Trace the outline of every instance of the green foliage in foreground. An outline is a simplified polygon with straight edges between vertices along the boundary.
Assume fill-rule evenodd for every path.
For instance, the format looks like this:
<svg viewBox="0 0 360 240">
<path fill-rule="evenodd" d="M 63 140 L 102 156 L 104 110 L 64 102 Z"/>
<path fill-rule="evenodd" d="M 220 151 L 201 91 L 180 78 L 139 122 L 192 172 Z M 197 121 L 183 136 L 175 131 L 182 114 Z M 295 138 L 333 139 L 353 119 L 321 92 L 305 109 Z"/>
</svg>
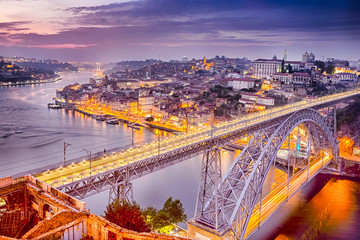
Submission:
<svg viewBox="0 0 360 240">
<path fill-rule="evenodd" d="M 179 199 L 173 200 L 171 196 L 164 204 L 162 209 L 158 210 L 151 206 L 147 207 L 143 212 L 143 214 L 146 219 L 146 223 L 150 226 L 153 231 L 158 230 L 163 233 L 168 233 L 171 229 L 170 225 L 174 224 L 177 225 L 178 223 L 186 221 L 187 219 L 183 206 Z"/>
<path fill-rule="evenodd" d="M 105 215 L 104 217 L 111 222 L 116 224 L 124 228 L 135 231 L 140 232 L 150 232 L 150 228 L 147 224 L 142 214 L 140 207 L 136 202 L 130 203 L 124 200 L 120 200 L 116 199 L 115 201 L 110 204 L 106 207 Z"/>
<path fill-rule="evenodd" d="M 119 200 L 117 199 L 106 207 L 105 215 L 104 217 L 111 222 L 116 224 L 124 228 L 135 231 L 140 232 L 159 231 L 162 233 L 170 233 L 173 227 L 173 224 L 177 225 L 178 223 L 186 221 L 187 219 L 183 206 L 179 199 L 173 200 L 171 196 L 165 202 L 162 209 L 158 210 L 154 207 L 150 206 L 143 210 L 141 210 L 140 206 L 136 202 L 130 203 L 124 200 Z"/>
</svg>

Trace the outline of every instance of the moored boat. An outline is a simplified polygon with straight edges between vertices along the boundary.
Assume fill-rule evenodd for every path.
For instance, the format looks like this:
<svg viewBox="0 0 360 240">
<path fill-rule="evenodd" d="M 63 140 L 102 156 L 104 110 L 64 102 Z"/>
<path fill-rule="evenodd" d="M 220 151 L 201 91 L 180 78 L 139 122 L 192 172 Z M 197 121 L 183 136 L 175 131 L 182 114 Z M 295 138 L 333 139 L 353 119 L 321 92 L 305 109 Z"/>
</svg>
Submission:
<svg viewBox="0 0 360 240">
<path fill-rule="evenodd" d="M 55 109 L 61 109 L 62 108 L 61 105 L 56 104 L 52 103 L 48 103 L 48 108 Z"/>
<path fill-rule="evenodd" d="M 106 119 L 106 117 L 102 115 L 97 115 L 99 116 L 95 116 L 95 119 L 99 121 L 105 121 Z"/>
<path fill-rule="evenodd" d="M 107 118 L 106 123 L 115 125 L 119 124 L 119 120 L 115 118 L 110 118 L 112 119 L 108 119 Z"/>
</svg>

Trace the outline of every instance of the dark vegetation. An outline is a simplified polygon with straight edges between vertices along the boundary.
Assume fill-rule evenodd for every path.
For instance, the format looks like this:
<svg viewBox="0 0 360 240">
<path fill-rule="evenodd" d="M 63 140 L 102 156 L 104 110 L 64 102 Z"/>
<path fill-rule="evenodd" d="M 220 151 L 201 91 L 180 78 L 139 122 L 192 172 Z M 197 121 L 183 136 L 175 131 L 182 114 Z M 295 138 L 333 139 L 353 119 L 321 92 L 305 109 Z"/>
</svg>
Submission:
<svg viewBox="0 0 360 240">
<path fill-rule="evenodd" d="M 173 224 L 178 224 L 178 223 L 186 221 L 187 217 L 185 211 L 182 204 L 179 199 L 173 200 L 171 196 L 165 202 L 162 209 L 158 210 L 152 206 L 148 206 L 146 209 L 142 210 L 139 205 L 135 202 L 131 203 L 124 200 L 119 200 L 117 199 L 112 203 L 107 206 L 104 217 L 111 222 L 116 224 L 124 228 L 135 231 L 140 232 L 147 232 L 154 231 L 167 232 L 161 230 Z"/>
</svg>

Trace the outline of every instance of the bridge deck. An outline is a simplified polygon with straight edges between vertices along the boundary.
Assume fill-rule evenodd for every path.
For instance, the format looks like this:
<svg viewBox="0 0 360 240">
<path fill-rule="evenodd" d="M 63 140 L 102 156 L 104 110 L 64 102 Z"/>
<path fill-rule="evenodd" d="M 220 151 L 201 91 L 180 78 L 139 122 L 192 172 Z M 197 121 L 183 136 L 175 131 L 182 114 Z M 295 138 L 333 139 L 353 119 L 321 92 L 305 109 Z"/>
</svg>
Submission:
<svg viewBox="0 0 360 240">
<path fill-rule="evenodd" d="M 99 158 L 91 161 L 91 170 L 89 161 L 84 161 L 67 165 L 59 168 L 58 165 L 53 165 L 32 171 L 33 175 L 41 180 L 70 194 L 79 198 L 85 197 L 107 189 L 124 181 L 134 179 L 177 163 L 194 156 L 201 154 L 204 150 L 223 145 L 244 136 L 250 131 L 254 131 L 265 124 L 271 124 L 271 121 L 275 121 L 285 117 L 298 110 L 309 108 L 319 108 L 337 103 L 353 97 L 359 94 L 359 89 L 348 91 L 310 100 L 305 100 L 247 115 L 238 119 L 218 124 L 214 126 L 188 133 L 168 138 L 158 142 L 156 141 L 143 145 L 137 148 L 115 153 L 109 156 Z"/>
<path fill-rule="evenodd" d="M 297 192 L 308 182 L 313 178 L 325 167 L 331 162 L 332 156 L 325 152 L 325 156 L 322 160 L 320 156 L 311 163 L 309 167 L 309 171 L 306 170 L 306 168 L 292 176 L 289 183 L 289 189 L 287 189 L 287 183 L 285 183 L 275 189 L 268 195 L 262 200 L 261 211 L 260 210 L 260 203 L 257 204 L 254 209 L 252 214 L 245 234 L 245 239 L 252 235 L 251 234 L 257 230 L 259 226 L 265 223 L 279 208 L 281 206 Z"/>
</svg>

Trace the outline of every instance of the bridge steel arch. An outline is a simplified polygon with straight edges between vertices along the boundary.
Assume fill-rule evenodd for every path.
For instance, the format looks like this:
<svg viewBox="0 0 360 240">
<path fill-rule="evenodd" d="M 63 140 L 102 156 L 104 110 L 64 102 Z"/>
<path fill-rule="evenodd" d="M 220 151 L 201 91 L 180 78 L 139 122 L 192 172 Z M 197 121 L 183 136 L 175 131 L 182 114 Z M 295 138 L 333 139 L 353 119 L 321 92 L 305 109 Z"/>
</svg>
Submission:
<svg viewBox="0 0 360 240">
<path fill-rule="evenodd" d="M 302 123 L 306 125 L 313 139 L 315 149 L 327 148 L 331 151 L 336 163 L 338 160 L 338 141 L 337 143 L 335 132 L 331 123 L 317 111 L 313 109 L 305 109 L 295 112 L 278 125 L 265 128 L 255 133 L 247 145 L 236 159 L 218 186 L 217 196 L 212 197 L 207 203 L 203 211 L 195 216 L 195 222 L 206 227 L 216 231 L 220 235 L 224 235 L 230 230 L 233 232 L 236 239 L 244 239 L 248 223 L 261 192 L 263 184 L 272 164 L 274 163 L 277 153 L 287 137 L 295 127 Z"/>
</svg>

